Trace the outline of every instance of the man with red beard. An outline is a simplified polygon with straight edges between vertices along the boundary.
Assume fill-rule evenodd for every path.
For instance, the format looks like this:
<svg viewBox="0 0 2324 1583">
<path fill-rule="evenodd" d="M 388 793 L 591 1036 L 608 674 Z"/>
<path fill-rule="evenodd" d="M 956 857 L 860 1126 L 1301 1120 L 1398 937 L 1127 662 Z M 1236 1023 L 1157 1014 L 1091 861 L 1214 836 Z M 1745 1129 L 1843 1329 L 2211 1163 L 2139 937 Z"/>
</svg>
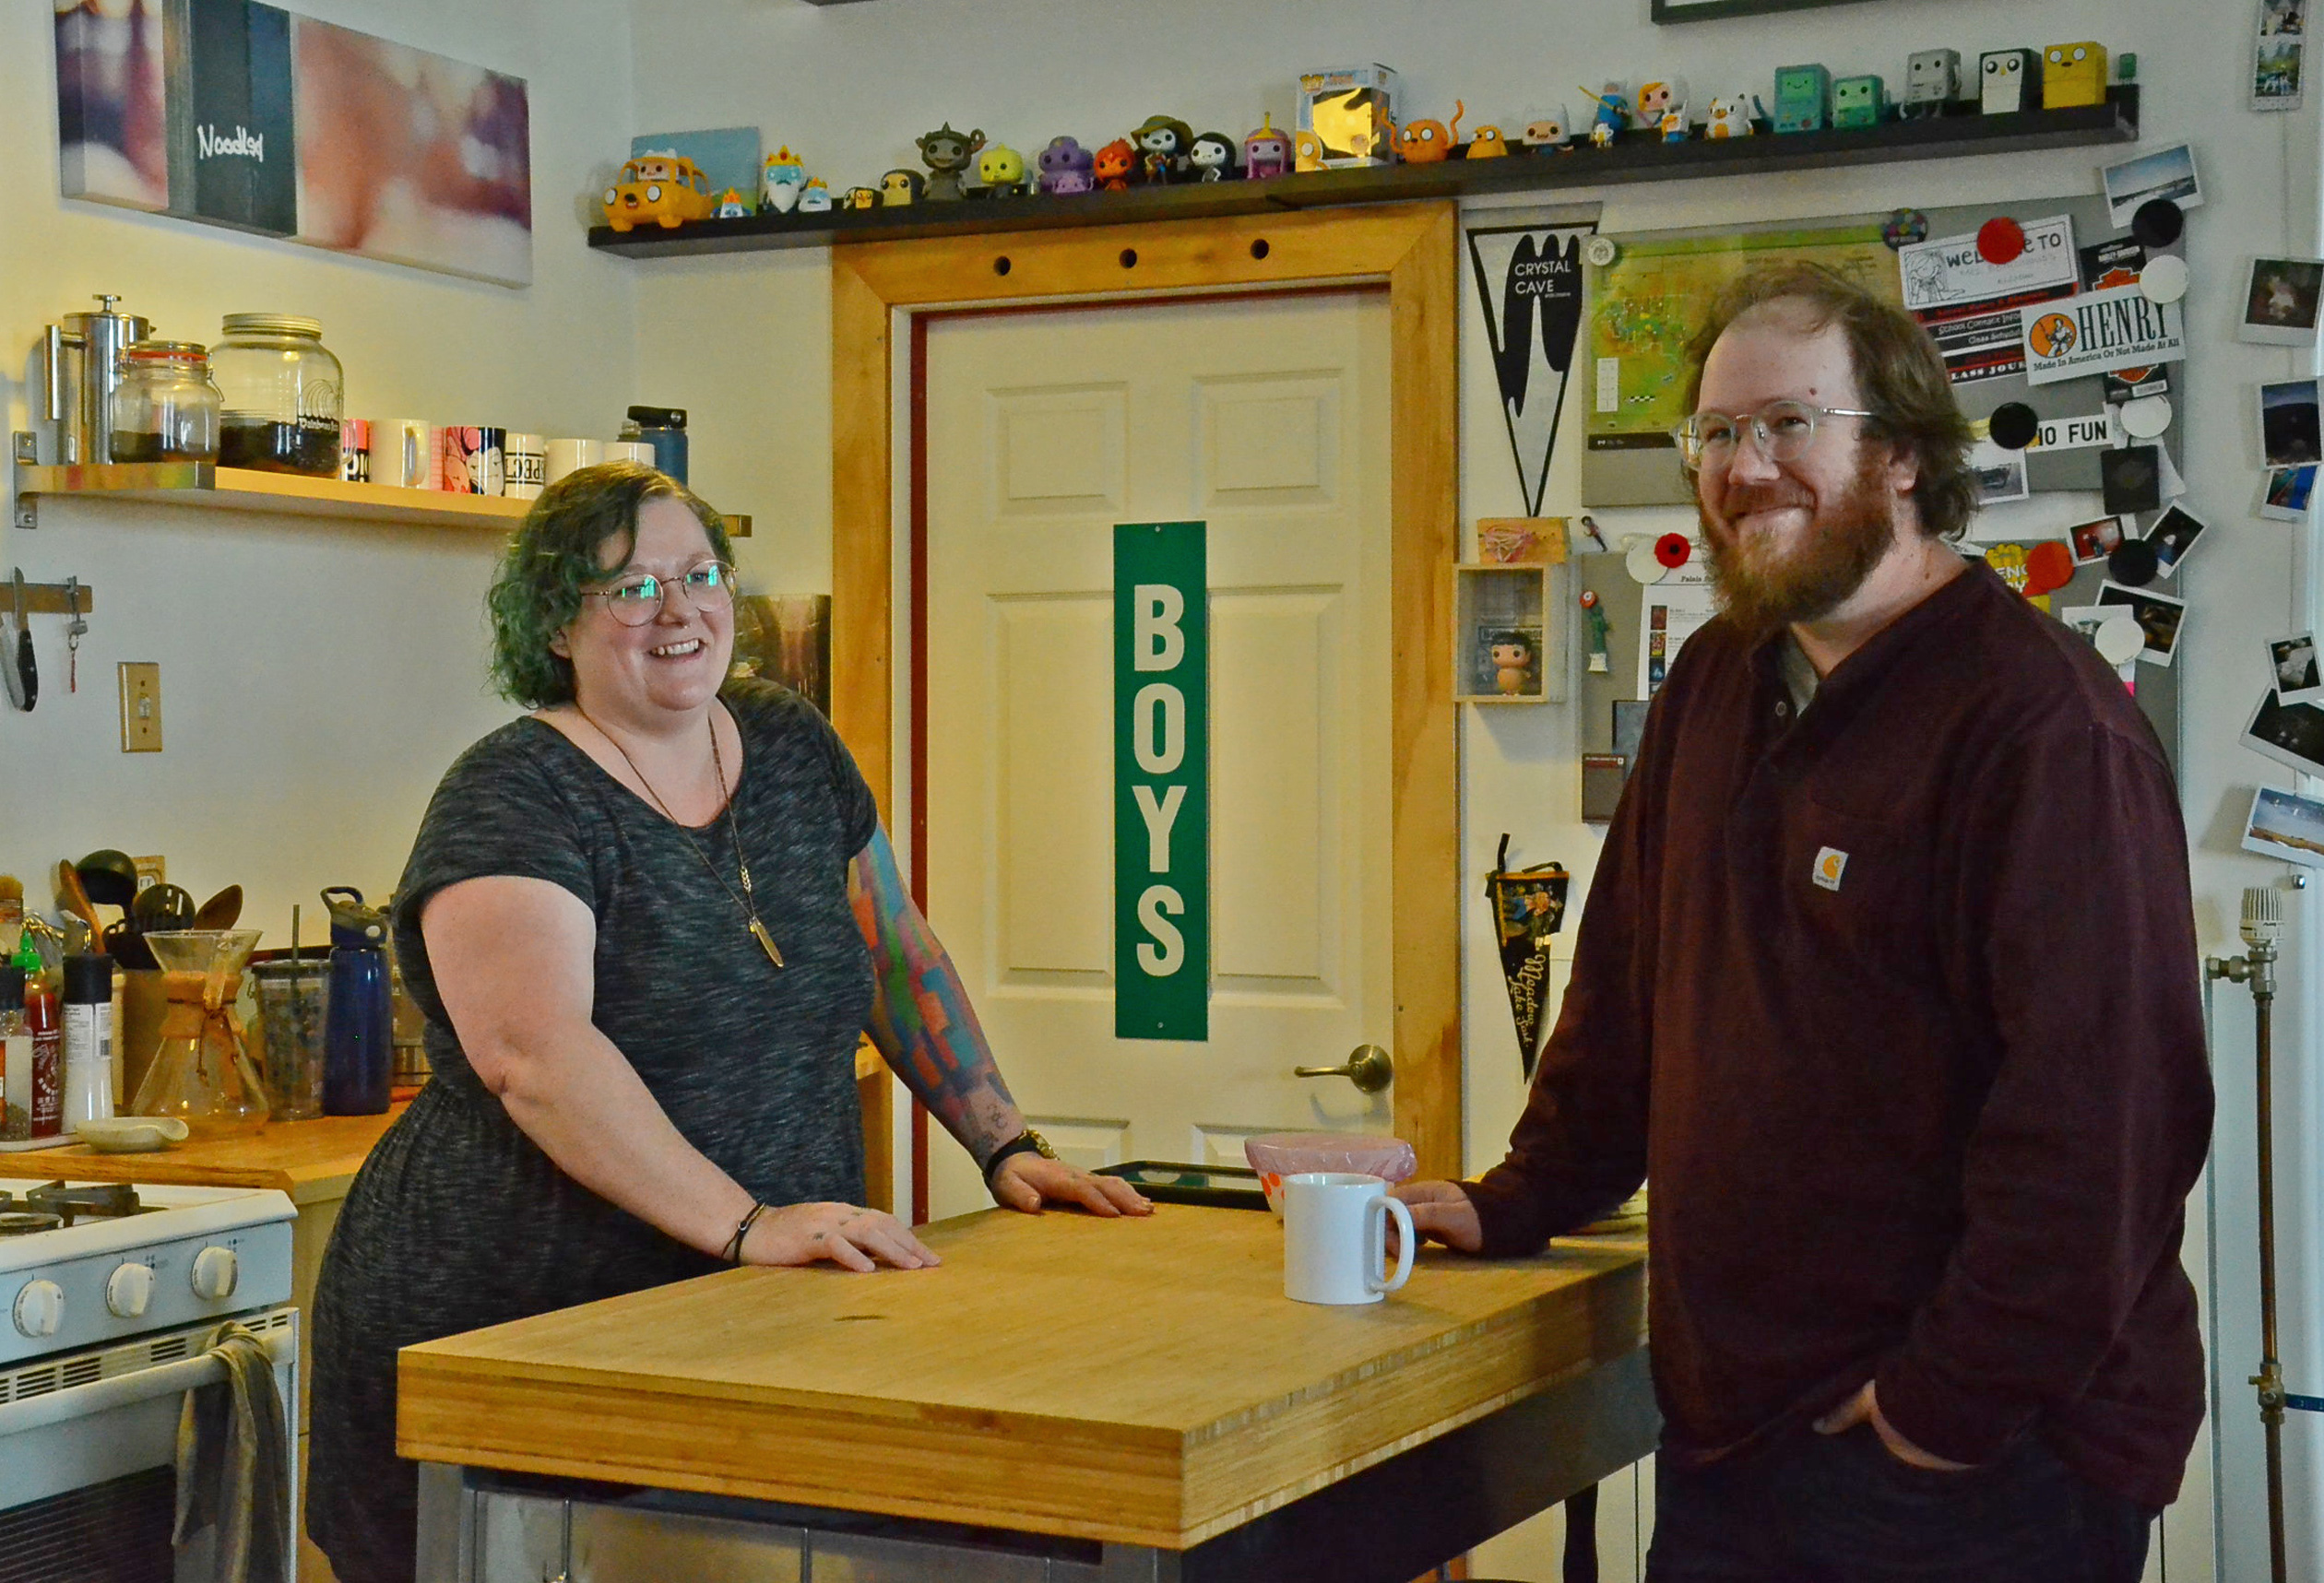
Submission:
<svg viewBox="0 0 2324 1583">
<path fill-rule="evenodd" d="M 2090 645 L 1951 549 L 1975 508 L 1965 424 L 1934 346 L 1903 313 L 1824 269 L 1786 266 L 1740 281 L 1695 345 L 1692 415 L 1678 432 L 1724 609 L 1685 645 L 1654 706 L 1635 769 L 1599 858 L 1561 1010 L 1505 1160 L 1477 1181 L 1400 1187 L 1423 1234 L 1471 1254 L 1523 1254 L 1607 1212 L 1651 1175 L 1650 1322 L 1663 1429 L 1649 1582 L 2132 1583 L 2140 1574 L 2152 1517 L 2174 1497 L 2205 1406 L 2196 1296 L 2178 1259 L 2186 1200 L 2206 1157 L 2211 1108 L 2183 830 L 2168 763 L 2151 728 Z"/>
</svg>

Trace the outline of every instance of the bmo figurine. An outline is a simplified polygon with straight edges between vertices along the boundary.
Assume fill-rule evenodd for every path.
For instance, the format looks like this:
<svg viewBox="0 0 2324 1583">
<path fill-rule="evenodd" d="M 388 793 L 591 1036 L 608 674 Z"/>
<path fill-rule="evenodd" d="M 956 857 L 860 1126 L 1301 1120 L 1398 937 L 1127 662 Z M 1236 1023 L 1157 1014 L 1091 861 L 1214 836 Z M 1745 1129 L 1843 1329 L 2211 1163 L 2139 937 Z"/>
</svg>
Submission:
<svg viewBox="0 0 2324 1583">
<path fill-rule="evenodd" d="M 1960 96 L 1961 58 L 1957 51 L 1947 48 L 1917 52 L 1908 57 L 1906 80 L 1900 112 L 1905 119 L 1932 118 L 1943 115 L 1948 105 Z"/>
<path fill-rule="evenodd" d="M 1887 107 L 1883 79 L 1876 75 L 1862 75 L 1837 79 L 1833 85 L 1832 126 L 1843 129 L 1874 128 L 1885 118 Z"/>
<path fill-rule="evenodd" d="M 1774 80 L 1773 130 L 1778 134 L 1823 131 L 1831 124 L 1832 77 L 1821 64 L 1808 64 L 1779 68 Z"/>
<path fill-rule="evenodd" d="M 2042 104 L 2045 110 L 2100 105 L 2105 100 L 2108 53 L 2104 45 L 2093 41 L 2049 45 L 2045 51 L 2042 77 Z"/>
<path fill-rule="evenodd" d="M 1980 58 L 1981 112 L 1987 114 L 2017 112 L 2036 106 L 2042 79 L 2042 57 L 2032 50 L 2015 49 L 1984 53 Z"/>
</svg>

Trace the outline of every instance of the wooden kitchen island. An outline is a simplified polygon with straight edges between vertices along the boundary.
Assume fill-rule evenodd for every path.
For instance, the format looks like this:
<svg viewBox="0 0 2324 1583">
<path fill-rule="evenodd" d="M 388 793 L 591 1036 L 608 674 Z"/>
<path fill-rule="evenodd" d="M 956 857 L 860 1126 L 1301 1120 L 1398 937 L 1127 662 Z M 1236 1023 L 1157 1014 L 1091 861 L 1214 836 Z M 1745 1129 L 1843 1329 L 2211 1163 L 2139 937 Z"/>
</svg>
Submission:
<svg viewBox="0 0 2324 1583">
<path fill-rule="evenodd" d="M 568 1574 L 608 1583 L 655 1577 L 1101 1579 L 1408 1579 L 1648 1453 L 1658 1427 L 1645 1367 L 1643 1244 L 1638 1240 L 1572 1239 L 1535 1258 L 1486 1263 L 1427 1249 L 1406 1288 L 1371 1307 L 1315 1308 L 1282 1297 L 1280 1225 L 1263 1212 L 1165 1205 L 1143 1222 L 988 1211 L 924 1229 L 942 1268 L 857 1277 L 832 1270 L 740 1270 L 406 1349 L 400 1359 L 399 1450 L 422 1463 L 422 1578 L 483 1583 Z"/>
</svg>

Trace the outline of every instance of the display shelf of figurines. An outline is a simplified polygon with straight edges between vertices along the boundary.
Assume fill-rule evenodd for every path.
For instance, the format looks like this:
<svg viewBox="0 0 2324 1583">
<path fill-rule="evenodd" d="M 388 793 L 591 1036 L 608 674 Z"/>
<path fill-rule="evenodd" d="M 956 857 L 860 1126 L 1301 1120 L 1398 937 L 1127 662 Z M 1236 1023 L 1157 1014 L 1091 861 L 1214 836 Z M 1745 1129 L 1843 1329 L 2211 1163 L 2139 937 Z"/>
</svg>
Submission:
<svg viewBox="0 0 2324 1583">
<path fill-rule="evenodd" d="M 1333 206 L 1583 189 L 1649 182 L 1766 173 L 2129 143 L 2139 136 L 2140 89 L 2128 84 L 2110 87 L 2102 104 L 1979 114 L 1974 100 L 1949 107 L 1945 114 L 1814 132 L 1667 140 L 1643 129 L 1622 133 L 1608 148 L 1580 142 L 1555 150 L 1288 174 L 1266 180 L 1223 180 L 1055 195 L 978 196 L 810 213 L 766 213 L 618 230 L 604 225 L 589 230 L 590 247 L 623 256 L 651 258 L 822 246 L 839 243 L 1251 215 Z"/>
</svg>

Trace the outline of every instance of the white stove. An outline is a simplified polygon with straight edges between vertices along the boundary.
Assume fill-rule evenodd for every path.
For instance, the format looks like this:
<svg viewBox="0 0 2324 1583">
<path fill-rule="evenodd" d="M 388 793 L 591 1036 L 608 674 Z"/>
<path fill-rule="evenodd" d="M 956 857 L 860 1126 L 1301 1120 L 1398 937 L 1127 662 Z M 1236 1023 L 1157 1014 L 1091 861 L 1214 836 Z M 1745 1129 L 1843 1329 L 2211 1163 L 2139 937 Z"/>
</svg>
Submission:
<svg viewBox="0 0 2324 1583">
<path fill-rule="evenodd" d="M 171 1550 L 176 1428 L 184 1392 L 223 1378 L 223 1364 L 207 1355 L 223 1322 L 233 1319 L 258 1334 L 273 1358 L 292 1447 L 297 1430 L 297 1312 L 291 1307 L 293 1203 L 279 1190 L 119 1184 L 10 1182 L 0 1192 L 0 1556 L 32 1568 L 0 1564 L 5 1578 L 155 1578 L 200 1577 L 205 1556 Z"/>
</svg>

